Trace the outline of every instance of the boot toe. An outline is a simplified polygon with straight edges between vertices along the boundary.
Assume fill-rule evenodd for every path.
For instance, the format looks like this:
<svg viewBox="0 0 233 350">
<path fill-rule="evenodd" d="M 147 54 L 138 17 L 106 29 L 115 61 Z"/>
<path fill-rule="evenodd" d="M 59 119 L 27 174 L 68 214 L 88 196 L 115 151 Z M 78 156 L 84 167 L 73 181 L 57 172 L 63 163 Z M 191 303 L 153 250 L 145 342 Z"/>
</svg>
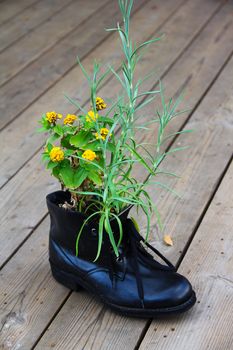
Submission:
<svg viewBox="0 0 233 350">
<path fill-rule="evenodd" d="M 177 273 L 167 273 L 162 275 L 157 279 L 147 284 L 148 288 L 145 294 L 145 302 L 146 308 L 153 309 L 157 309 L 170 308 L 178 306 L 184 304 L 192 297 L 194 292 L 190 283 L 185 277 Z"/>
<path fill-rule="evenodd" d="M 171 301 L 173 305 L 179 305 L 184 303 L 188 300 L 189 300 L 193 293 L 192 285 L 190 283 L 185 277 L 177 273 L 176 272 L 175 278 L 174 285 L 171 292 L 172 296 Z"/>
</svg>

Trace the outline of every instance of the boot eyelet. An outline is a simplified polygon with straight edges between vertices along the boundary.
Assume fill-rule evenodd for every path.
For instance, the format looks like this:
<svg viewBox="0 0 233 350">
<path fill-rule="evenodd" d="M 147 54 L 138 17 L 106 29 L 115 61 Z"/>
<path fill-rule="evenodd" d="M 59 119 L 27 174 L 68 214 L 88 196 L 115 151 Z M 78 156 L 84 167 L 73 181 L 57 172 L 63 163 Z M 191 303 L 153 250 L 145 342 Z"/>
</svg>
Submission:
<svg viewBox="0 0 233 350">
<path fill-rule="evenodd" d="M 123 261 L 123 257 L 122 256 L 118 256 L 117 258 L 116 256 L 116 261 L 120 263 L 124 262 Z"/>
<path fill-rule="evenodd" d="M 97 230 L 94 228 L 92 228 L 91 231 L 92 236 L 96 237 L 97 235 Z"/>
</svg>

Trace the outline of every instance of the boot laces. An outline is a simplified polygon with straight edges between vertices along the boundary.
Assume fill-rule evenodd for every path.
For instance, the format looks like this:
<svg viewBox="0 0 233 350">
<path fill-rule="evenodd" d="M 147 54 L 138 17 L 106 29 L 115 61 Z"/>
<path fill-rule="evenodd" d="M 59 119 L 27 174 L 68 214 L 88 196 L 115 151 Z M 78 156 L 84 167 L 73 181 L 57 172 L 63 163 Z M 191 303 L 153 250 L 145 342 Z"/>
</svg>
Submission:
<svg viewBox="0 0 233 350">
<path fill-rule="evenodd" d="M 137 287 L 138 295 L 141 302 L 142 307 L 144 308 L 144 292 L 142 278 L 140 273 L 139 264 L 139 257 L 145 264 L 150 266 L 151 268 L 159 270 L 174 271 L 176 270 L 173 264 L 165 257 L 155 248 L 146 241 L 139 233 L 136 228 L 134 224 L 131 219 L 125 219 L 124 226 L 126 227 L 125 232 L 127 235 L 128 244 L 125 243 L 122 251 L 117 259 L 122 260 L 130 253 L 130 257 L 132 261 L 132 265 L 135 272 L 135 276 Z M 112 252 L 112 250 L 108 249 L 109 253 L 109 276 L 111 280 L 114 289 L 115 283 L 115 276 L 116 276 L 114 263 L 112 258 L 116 259 Z M 158 257 L 164 261 L 166 265 L 163 265 L 156 261 L 153 257 L 143 246 L 141 242 L 149 249 L 155 253 Z M 109 240 L 108 244 L 110 248 L 111 245 Z"/>
</svg>

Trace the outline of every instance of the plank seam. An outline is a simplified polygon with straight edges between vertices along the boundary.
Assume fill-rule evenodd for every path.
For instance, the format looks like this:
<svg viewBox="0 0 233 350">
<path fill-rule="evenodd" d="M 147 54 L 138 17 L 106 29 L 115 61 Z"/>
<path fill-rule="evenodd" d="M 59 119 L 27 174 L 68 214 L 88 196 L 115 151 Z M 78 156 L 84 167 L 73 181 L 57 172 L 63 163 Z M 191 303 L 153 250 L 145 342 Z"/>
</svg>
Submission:
<svg viewBox="0 0 233 350">
<path fill-rule="evenodd" d="M 184 54 L 186 51 L 193 43 L 196 40 L 203 30 L 216 15 L 224 4 L 220 4 L 220 5 L 207 21 L 204 24 L 189 43 L 185 46 L 183 50 L 167 68 L 161 76 L 161 80 L 165 77 L 172 68 Z M 229 59 L 229 56 L 204 93 L 200 98 L 190 114 L 184 122 L 178 131 L 181 131 L 184 127 L 205 96 L 216 80 L 221 73 Z M 27 109 L 39 98 L 44 95 L 47 91 L 55 85 L 76 66 L 74 64 L 71 68 L 57 80 L 54 84 L 49 87 L 42 93 L 23 110 L 13 119 L 3 127 L 0 130 L 1 131 L 4 129 L 23 113 Z M 17 171 L 8 178 L 7 181 L 0 186 L 0 190 L 19 173 L 22 168 L 37 154 L 40 152 L 41 146 L 22 164 Z M 148 39 L 152 37 L 155 33 L 163 27 L 166 23 L 178 10 L 182 6 L 188 1 L 184 0 L 167 18 L 148 38 Z M 95 47 L 82 57 L 82 60 L 86 58 L 91 52 L 95 50 Z M 110 76 L 101 87 L 102 88 L 107 85 L 107 83 L 113 78 Z M 171 141 L 166 149 L 166 151 L 175 143 Z M 158 81 L 151 87 L 152 91 L 158 85 Z M 108 36 L 101 40 L 101 41 L 98 45 L 102 44 L 108 37 Z M 140 10 L 143 5 L 141 5 L 135 13 Z M 88 99 L 82 104 L 85 105 L 88 101 Z M 175 142 L 178 135 L 174 139 Z M 141 103 L 146 99 L 144 98 Z M 232 51 L 230 55 L 232 55 Z"/>
<path fill-rule="evenodd" d="M 215 77 L 206 90 L 193 109 L 190 114 L 179 129 L 180 132 L 188 122 L 191 117 L 198 107 L 203 99 L 211 88 L 225 67 L 228 62 L 231 58 L 233 52 L 232 52 L 227 59 L 223 65 L 220 69 Z M 177 61 L 183 55 L 186 50 L 196 38 L 200 35 L 201 29 L 198 32 L 188 45 L 185 47 L 172 64 L 170 64 L 168 68 L 161 77 L 164 77 Z M 7 182 L 0 187 L 0 190 L 15 176 L 19 173 L 22 168 L 37 154 L 41 151 L 41 146 L 17 171 L 16 173 L 9 178 Z M 9 261 L 18 250 L 24 243 L 32 234 L 34 232 L 35 228 L 25 237 L 25 238 L 21 243 L 10 256 L 7 260 L 7 262 Z M 178 137 L 180 135 L 176 135 L 173 140 L 169 143 L 166 149 L 167 152 L 172 146 Z M 220 5 L 216 10 L 212 16 L 208 20 L 201 28 L 202 28 L 206 26 L 209 22 L 211 18 L 215 16 L 218 11 L 223 5 Z M 43 217 L 38 224 L 34 227 L 38 227 L 39 225 L 43 220 Z M 0 267 L 0 271 L 3 266 L 5 266 L 6 262 L 4 262 L 4 264 Z M 109 78 L 107 82 L 103 85 L 105 86 L 111 78 Z M 173 13 L 177 11 L 178 9 L 177 7 L 177 9 L 173 11 Z M 152 87 L 154 88 L 157 84 L 157 83 Z M 181 4 L 183 5 L 186 1 L 185 1 Z M 136 10 L 138 11 L 141 7 L 142 6 Z M 161 24 L 160 28 L 164 24 Z M 168 19 L 164 20 L 167 21 Z"/>
<path fill-rule="evenodd" d="M 72 291 L 68 291 L 68 293 L 67 295 L 61 303 L 57 310 L 55 312 L 52 317 L 47 324 L 44 329 L 41 333 L 40 335 L 33 345 L 30 350 L 34 350 L 37 345 L 43 336 L 46 332 L 48 328 L 56 317 L 63 307 L 73 293 Z"/>
<path fill-rule="evenodd" d="M 230 166 L 231 162 L 233 162 L 233 155 L 232 155 L 229 160 L 226 166 L 221 174 L 219 179 L 216 184 L 214 189 L 207 202 L 202 212 L 197 221 L 197 223 L 184 248 L 182 254 L 175 265 L 177 269 L 179 268 L 192 242 L 195 236 L 197 231 L 200 226 L 211 203 L 218 189 L 221 184 L 224 177 L 227 171 Z M 208 92 L 214 84 L 226 66 L 227 64 L 233 56 L 233 51 L 228 57 L 227 59 L 221 68 L 218 72 L 214 79 L 208 87 L 202 96 L 197 103 L 197 104 L 190 114 L 190 115 L 187 120 L 183 123 L 179 131 L 181 131 L 188 122 L 191 117 L 201 103 L 204 98 Z M 147 331 L 145 331 L 143 339 L 141 336 L 141 342 L 138 341 L 137 346 L 134 350 L 139 350 L 141 344 L 143 340 L 146 335 Z M 177 135 L 168 146 L 168 148 L 166 149 L 170 149 L 178 137 L 178 135 Z M 152 322 L 152 320 L 148 320 L 146 325 L 147 329 L 148 330 Z"/>
<path fill-rule="evenodd" d="M 42 96 L 55 85 L 72 70 L 75 66 L 76 65 L 72 65 L 63 75 L 50 86 L 45 90 L 34 100 L 13 119 L 8 123 L 4 125 L 0 131 L 4 129 L 9 125 L 34 103 L 36 100 Z M 15 177 L 20 171 L 35 155 L 39 153 L 41 146 L 19 167 L 17 171 L 8 178 L 7 181 L 0 186 L 0 190 L 10 181 Z M 156 32 L 162 28 L 179 9 L 182 6 L 188 1 L 184 0 L 178 7 L 173 10 L 170 14 L 161 24 L 148 38 L 151 38 L 154 34 Z M 112 35 L 112 32 L 104 38 L 94 47 L 90 50 L 83 56 L 82 55 L 82 60 L 84 60 L 89 54 L 95 50 L 96 46 L 102 44 L 106 39 Z M 101 87 L 102 88 L 114 77 L 110 76 Z M 144 3 L 136 10 L 135 10 L 134 14 L 140 10 L 141 8 L 145 3 Z M 166 75 L 168 71 L 169 71 L 173 64 L 168 67 L 168 68 L 165 73 Z M 83 105 L 84 105 L 88 102 L 88 98 L 84 103 Z M 146 2 L 146 3 L 150 1 L 148 0 L 144 1 Z"/>
<path fill-rule="evenodd" d="M 45 90 L 34 100 L 13 119 L 8 123 L 1 129 L 0 130 L 1 131 L 4 129 L 23 113 L 26 110 L 39 98 L 42 96 L 55 85 L 66 75 L 77 65 L 75 64 L 74 64 L 56 81 L 50 86 Z M 19 167 L 17 171 L 8 178 L 7 181 L 0 186 L 0 190 L 19 173 L 22 168 L 34 157 L 40 152 L 42 146 L 41 146 Z M 96 49 L 96 47 L 100 45 L 112 35 L 113 35 L 113 32 L 109 32 L 106 37 L 96 44 L 96 46 L 89 50 L 86 54 L 82 56 L 82 61 Z M 144 4 L 139 7 L 135 10 L 134 14 L 138 12 L 145 3 L 149 2 L 151 0 L 145 0 Z M 113 78 L 109 78 L 103 85 L 104 86 Z M 85 104 L 89 101 L 87 99 L 84 104 Z M 184 0 L 184 2 L 186 1 L 188 0 Z"/>
<path fill-rule="evenodd" d="M 0 131 L 4 130 L 7 127 L 13 122 L 34 103 L 45 94 L 52 88 L 62 79 L 77 65 L 75 64 L 74 63 L 71 67 L 56 80 L 42 92 L 34 99 L 24 108 L 10 120 L 10 121 L 0 128 Z M 80 58 L 83 60 L 91 53 L 96 49 L 96 47 L 100 45 L 112 35 L 114 34 L 113 32 L 109 32 L 109 34 L 105 34 L 107 35 L 91 49 L 85 54 Z M 141 8 L 141 7 L 145 5 L 145 3 L 149 2 L 151 0 L 144 0 L 144 3 L 133 12 L 133 15 L 137 13 Z M 17 73 L 19 74 L 25 69 L 28 67 L 29 66 L 25 67 L 19 72 Z M 78 25 L 75 30 L 79 27 Z M 56 46 L 58 43 L 57 41 Z M 109 0 L 110 3 L 111 0 Z M 43 56 L 43 55 L 44 54 L 40 55 Z M 183 0 L 186 1 L 188 0 Z"/>
<path fill-rule="evenodd" d="M 48 21 L 50 17 L 44 20 L 40 23 L 38 24 L 27 32 L 28 33 L 23 34 L 16 39 L 7 46 L 0 50 L 0 54 L 4 52 L 6 50 L 12 46 L 17 42 L 22 39 L 30 33 L 31 33 Z M 59 13 L 64 10 L 64 8 L 68 7 L 71 3 L 75 1 L 76 0 L 72 0 L 68 2 L 59 9 L 52 13 L 51 16 L 57 15 Z"/>
<path fill-rule="evenodd" d="M 148 330 L 153 320 L 154 319 L 150 319 L 146 321 L 145 322 L 145 326 L 142 331 L 138 340 L 134 348 L 134 350 L 138 350 Z"/>
<path fill-rule="evenodd" d="M 216 186 L 205 207 L 205 209 L 201 215 L 196 226 L 195 227 L 193 234 L 188 241 L 185 247 L 185 252 L 187 251 L 195 235 L 195 233 L 200 225 L 205 214 L 223 179 L 225 174 L 227 171 L 230 165 L 233 160 L 233 155 L 228 162 L 228 163 L 223 172 L 220 176 L 220 178 Z M 227 64 L 230 60 L 232 56 L 232 53 L 231 53 L 218 72 L 202 96 L 198 101 L 197 105 L 199 105 L 205 96 L 211 88 Z M 145 325 L 136 344 L 134 348 L 134 350 L 139 350 L 139 349 L 144 338 L 153 320 L 154 319 L 150 319 L 145 322 Z M 186 124 L 196 109 L 197 107 L 190 113 L 190 115 L 180 129 L 182 129 Z M 181 262 L 183 259 L 184 255 L 180 257 L 176 265 L 177 269 L 179 267 Z M 32 349 L 33 350 L 43 336 L 46 331 L 45 329 L 41 335 L 40 339 L 38 339 L 35 345 Z M 167 149 L 170 149 L 172 145 L 175 141 L 178 136 L 178 134 L 170 144 L 169 144 Z M 56 312 L 56 316 L 52 318 L 54 319 L 48 324 L 50 325 L 58 314 L 60 312 Z M 69 298 L 73 292 L 68 296 L 66 302 Z M 216 12 L 212 17 L 216 15 L 217 11 Z"/>
<path fill-rule="evenodd" d="M 223 171 L 220 175 L 219 179 L 216 184 L 214 189 L 202 212 L 192 233 L 184 248 L 181 256 L 180 256 L 176 265 L 177 269 L 179 268 L 194 238 L 198 230 L 201 225 L 206 214 L 216 194 L 216 193 L 221 185 L 227 172 L 230 167 L 232 162 L 233 162 L 233 153 Z"/>
<path fill-rule="evenodd" d="M 5 21 L 0 24 L 0 27 L 5 24 L 10 20 L 11 20 L 15 17 L 16 17 L 27 9 L 31 7 L 37 3 L 39 3 L 40 0 L 36 0 L 36 1 L 26 7 L 18 12 L 12 16 L 10 17 Z M 2 2 L 2 3 L 7 1 L 8 0 L 4 0 L 0 2 Z"/>
<path fill-rule="evenodd" d="M 208 209 L 227 171 L 230 165 L 233 160 L 233 154 L 232 156 L 229 160 L 224 170 L 220 176 L 220 178 L 216 185 L 214 190 L 207 202 L 205 207 L 199 218 L 195 227 L 183 250 L 182 254 L 175 265 L 177 269 L 178 269 L 184 258 L 184 257 L 188 250 L 193 240 L 198 229 L 202 222 L 206 212 Z M 208 87 L 200 98 L 188 117 L 179 129 L 178 131 L 181 131 L 185 126 L 188 122 L 203 100 L 218 78 L 232 57 L 233 55 L 233 50 L 230 55 L 229 55 L 224 63 L 215 76 L 211 83 L 210 83 Z M 147 329 L 145 333 L 144 331 L 144 336 L 139 339 L 137 344 L 134 349 L 135 350 L 139 350 L 141 344 L 152 322 L 152 320 L 148 320 L 145 327 Z M 170 149 L 175 142 L 179 135 L 176 135 L 172 141 L 171 141 L 166 149 L 166 151 Z M 216 14 L 215 12 L 214 17 Z"/>
<path fill-rule="evenodd" d="M 163 79 L 172 68 L 185 53 L 197 39 L 201 34 L 203 30 L 207 27 L 210 21 L 217 15 L 220 10 L 225 4 L 226 3 L 221 3 L 219 6 L 213 13 L 209 18 L 203 25 L 192 39 L 184 48 L 176 58 L 168 67 L 161 76 L 160 80 L 161 79 Z M 157 82 L 151 87 L 152 91 L 158 84 L 158 82 Z M 219 70 L 221 74 L 222 68 L 226 65 L 225 61 L 223 65 Z M 194 109 L 193 109 L 189 117 L 187 118 L 190 118 L 193 113 Z M 146 98 L 147 97 L 143 98 L 141 103 L 146 99 Z M 211 87 L 213 85 L 212 82 L 209 86 Z M 216 79 L 214 77 L 214 83 Z M 232 51 L 230 55 L 231 57 L 232 53 Z M 226 61 L 228 62 L 228 57 Z M 203 95 L 206 94 L 205 91 Z M 199 100 L 201 99 L 202 101 L 202 96 Z M 185 122 L 184 126 L 186 124 L 186 120 Z"/>
<path fill-rule="evenodd" d="M 89 16 L 82 21 L 70 31 L 64 35 L 60 38 L 44 51 L 40 53 L 37 57 L 34 58 L 23 67 L 17 72 L 1 84 L 0 83 L 0 87 L 2 87 L 13 79 L 31 65 L 37 60 L 47 53 L 63 40 L 68 36 L 72 34 L 78 27 L 83 25 L 83 24 L 89 20 L 90 16 Z M 98 8 L 93 12 L 91 16 L 94 16 L 96 12 L 102 11 L 101 10 L 102 8 L 106 6 L 107 3 L 110 3 L 111 0 L 107 0 L 102 6 Z"/>
<path fill-rule="evenodd" d="M 231 55 L 229 55 L 228 59 L 223 65 L 220 69 L 217 74 L 204 93 L 197 103 L 195 108 L 185 122 L 181 128 L 182 129 L 186 124 L 191 117 L 191 116 L 197 108 L 208 92 L 217 79 L 223 69 L 230 59 L 232 55 L 232 52 Z M 73 292 L 69 292 L 69 294 L 68 294 L 60 305 L 60 306 L 56 311 L 44 330 L 33 346 L 32 349 L 34 349 L 46 331 L 46 330 L 53 321 L 71 295 L 72 293 Z M 135 349 L 139 349 L 141 342 L 147 331 L 150 325 L 151 321 L 147 321 L 145 326 L 137 343 Z M 229 166 L 231 161 L 229 161 L 229 164 L 225 168 L 220 180 L 219 180 L 214 192 L 211 197 L 213 198 L 220 185 L 223 178 Z M 24 243 L 40 224 L 45 218 L 48 215 L 46 214 L 33 230 L 27 237 L 20 245 L 17 249 L 18 250 Z M 182 260 L 182 258 L 180 262 L 178 261 L 177 265 L 179 266 Z M 194 231 L 198 230 L 199 225 L 196 229 L 196 226 Z M 175 141 L 176 137 L 171 144 L 172 145 Z M 168 70 L 163 74 L 166 75 Z M 13 256 L 16 252 L 16 251 L 11 255 Z M 174 64 L 170 65 L 171 67 L 175 64 L 173 63 Z M 212 200 L 212 199 L 210 199 L 210 204 Z M 171 148 L 170 144 L 168 147 Z M 201 224 L 202 219 L 199 223 Z M 208 206 L 206 210 L 207 212 L 208 208 Z M 192 243 L 190 242 L 189 246 Z M 38 153 L 39 149 L 38 151 L 35 153 Z M 205 214 L 206 213 L 204 213 L 203 218 Z M 186 251 L 187 251 L 189 247 L 188 247 Z M 232 156 L 231 159 L 232 161 Z"/>
<path fill-rule="evenodd" d="M 226 61 L 218 72 L 214 79 L 210 84 L 208 87 L 205 92 L 199 100 L 197 104 L 192 111 L 189 116 L 182 125 L 179 131 L 182 130 L 189 120 L 201 102 L 215 82 L 230 59 L 232 55 L 232 53 L 231 53 Z M 31 235 L 34 232 L 35 228 L 34 228 L 21 243 L 17 248 L 10 256 L 7 260 L 7 263 L 11 258 L 18 250 L 22 245 Z M 41 147 L 40 147 L 18 170 L 10 179 L 12 179 L 25 165 L 26 164 L 40 151 Z M 178 134 L 168 145 L 166 149 L 166 151 L 170 149 L 176 140 L 178 136 Z M 174 64 L 175 63 L 172 63 L 162 76 L 162 77 L 167 74 L 170 69 Z M 180 58 L 185 51 L 187 47 L 187 46 L 192 45 L 190 44 L 185 47 L 185 48 L 175 61 L 176 62 L 178 58 Z M 43 222 L 43 217 L 38 224 L 35 227 L 39 226 L 40 222 Z M 212 16 L 211 17 L 211 18 L 216 14 L 217 10 L 216 10 Z M 0 271 L 3 266 L 5 266 L 6 262 L 4 262 L 4 263 L 0 269 Z M 4 187 L 6 183 L 0 188 L 0 189 Z M 210 19 L 206 22 L 207 23 L 208 23 Z M 191 43 L 194 41 L 192 40 L 191 39 Z M 7 184 L 9 182 L 10 181 L 8 180 Z M 219 9 L 222 5 L 218 8 Z M 200 32 L 199 30 L 198 33 Z M 195 37 L 196 38 L 197 34 Z M 155 86 L 157 85 L 156 83 Z"/>
<path fill-rule="evenodd" d="M 0 272 L 4 267 L 11 259 L 20 249 L 29 238 L 34 232 L 42 223 L 46 218 L 48 216 L 48 212 L 45 212 L 47 213 L 43 216 L 42 217 L 29 233 L 22 241 L 17 247 L 9 256 L 3 263 L 0 267 Z"/>
</svg>

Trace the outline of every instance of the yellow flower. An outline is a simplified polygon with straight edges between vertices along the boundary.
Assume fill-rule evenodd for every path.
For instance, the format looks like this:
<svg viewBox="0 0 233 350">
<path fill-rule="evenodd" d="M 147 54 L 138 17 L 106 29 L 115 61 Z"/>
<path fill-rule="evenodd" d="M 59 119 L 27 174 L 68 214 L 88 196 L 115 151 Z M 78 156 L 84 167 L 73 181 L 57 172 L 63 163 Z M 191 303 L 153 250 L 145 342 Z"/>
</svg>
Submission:
<svg viewBox="0 0 233 350">
<path fill-rule="evenodd" d="M 74 120 L 77 120 L 77 116 L 75 115 L 67 114 L 67 115 L 64 120 L 64 124 L 72 124 L 76 121 Z"/>
<path fill-rule="evenodd" d="M 95 136 L 97 140 L 100 139 L 105 140 L 108 134 L 109 134 L 109 130 L 106 128 L 101 128 L 100 130 L 100 134 L 98 133 L 94 133 Z M 111 133 L 110 136 L 112 135 Z"/>
<path fill-rule="evenodd" d="M 86 159 L 90 161 L 92 161 L 97 157 L 95 152 L 91 150 L 87 149 L 89 150 L 87 150 L 82 154 L 82 158 Z"/>
<path fill-rule="evenodd" d="M 96 109 L 99 110 L 105 109 L 107 106 L 107 105 L 104 100 L 100 97 L 96 97 Z"/>
<path fill-rule="evenodd" d="M 49 154 L 50 158 L 52 162 L 59 162 L 63 160 L 64 158 L 64 153 L 60 147 L 53 147 Z"/>
<path fill-rule="evenodd" d="M 50 111 L 52 112 L 47 112 L 46 115 L 46 120 L 50 123 L 54 123 L 58 120 L 56 119 L 60 119 L 62 118 L 62 114 L 57 113 L 54 111 Z"/>
<path fill-rule="evenodd" d="M 92 122 L 96 120 L 99 116 L 97 112 L 96 114 L 95 112 L 91 110 L 87 113 L 86 117 L 86 121 L 88 122 Z"/>
</svg>

